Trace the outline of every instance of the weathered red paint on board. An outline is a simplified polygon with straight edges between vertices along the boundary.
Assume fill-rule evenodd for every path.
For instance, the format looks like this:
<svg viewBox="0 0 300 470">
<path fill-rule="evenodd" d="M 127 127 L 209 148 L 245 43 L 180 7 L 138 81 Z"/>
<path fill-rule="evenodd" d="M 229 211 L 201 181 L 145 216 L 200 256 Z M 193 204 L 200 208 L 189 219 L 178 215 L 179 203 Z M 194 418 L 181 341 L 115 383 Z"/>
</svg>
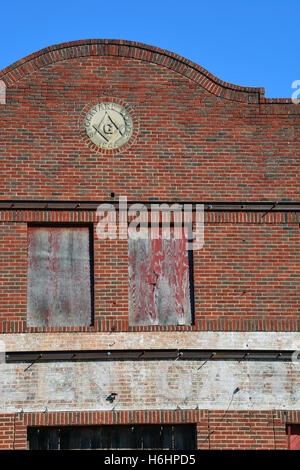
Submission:
<svg viewBox="0 0 300 470">
<path fill-rule="evenodd" d="M 179 325 L 191 324 L 190 280 L 189 275 L 189 261 L 185 238 L 179 239 L 172 238 L 164 239 L 129 239 L 129 275 L 130 279 L 129 308 L 130 324 L 135 325 Z"/>
<path fill-rule="evenodd" d="M 28 227 L 28 279 L 27 300 L 28 326 L 46 326 L 91 325 L 91 289 L 89 243 L 89 227 Z"/>
<path fill-rule="evenodd" d="M 287 434 L 288 448 L 290 450 L 300 450 L 300 425 L 288 425 L 288 436 Z"/>
</svg>

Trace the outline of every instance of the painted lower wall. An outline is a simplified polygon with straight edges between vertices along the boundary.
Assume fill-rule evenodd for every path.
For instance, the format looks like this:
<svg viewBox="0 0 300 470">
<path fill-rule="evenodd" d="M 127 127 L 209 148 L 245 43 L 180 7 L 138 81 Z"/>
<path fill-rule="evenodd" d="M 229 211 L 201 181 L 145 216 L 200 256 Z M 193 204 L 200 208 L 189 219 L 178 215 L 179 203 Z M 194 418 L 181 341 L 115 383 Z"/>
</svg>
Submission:
<svg viewBox="0 0 300 470">
<path fill-rule="evenodd" d="M 155 361 L 67 362 L 59 361 L 55 362 L 35 363 L 28 369 L 28 363 L 4 363 L 4 355 L 0 364 L 0 413 L 18 412 L 21 408 L 25 411 L 42 411 L 46 408 L 51 411 L 84 410 L 159 410 L 192 409 L 223 410 L 230 406 L 230 410 L 298 410 L 300 406 L 300 362 L 230 360 L 218 361 L 187 361 L 165 360 Z M 76 349 L 122 349 L 155 348 L 246 349 L 295 350 L 299 341 L 300 333 L 270 333 L 170 332 L 166 333 L 157 332 L 153 333 L 30 334 L 2 335 L 2 351 L 22 351 Z M 113 403 L 108 402 L 107 397 L 113 392 L 117 394 Z M 233 391 L 238 387 L 240 391 L 233 395 Z"/>
<path fill-rule="evenodd" d="M 17 351 L 107 349 L 170 348 L 229 349 L 297 350 L 300 338 L 300 333 L 226 332 L 149 332 L 145 333 L 85 333 L 13 334 L 1 335 L 0 392 L 0 449 L 24 449 L 28 448 L 27 435 L 27 426 L 85 425 L 145 423 L 196 423 L 198 449 L 287 449 L 289 444 L 287 434 L 288 424 L 300 422 L 300 362 L 242 361 L 168 361 L 54 362 L 36 363 L 27 369 L 29 363 L 5 363 L 5 351 Z M 118 394 L 112 404 L 106 399 L 113 392 Z M 239 392 L 233 394 L 237 387 Z"/>
<path fill-rule="evenodd" d="M 300 401 L 300 382 L 299 365 L 290 362 L 222 361 L 209 362 L 205 364 L 201 361 L 152 361 L 136 362 L 130 361 L 102 362 L 75 362 L 36 363 L 26 370 L 28 363 L 2 364 L 0 375 L 0 413 L 16 412 L 22 409 L 26 411 L 42 411 L 46 408 L 51 411 L 68 410 L 149 410 L 186 409 L 207 409 L 214 410 L 230 408 L 237 410 L 270 410 L 299 409 Z M 118 394 L 112 404 L 106 398 L 113 392 Z M 240 391 L 233 395 L 233 391 L 238 387 Z"/>
</svg>

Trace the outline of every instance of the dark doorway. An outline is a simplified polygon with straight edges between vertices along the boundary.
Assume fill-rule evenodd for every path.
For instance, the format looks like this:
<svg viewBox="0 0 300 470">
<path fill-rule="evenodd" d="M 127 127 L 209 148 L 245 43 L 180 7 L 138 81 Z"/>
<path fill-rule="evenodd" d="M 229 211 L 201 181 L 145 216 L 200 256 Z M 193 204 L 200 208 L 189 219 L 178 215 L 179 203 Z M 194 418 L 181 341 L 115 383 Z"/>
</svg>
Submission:
<svg viewBox="0 0 300 470">
<path fill-rule="evenodd" d="M 57 427 L 34 427 L 28 428 L 28 438 L 30 450 L 50 450 L 83 449 L 153 449 L 180 450 L 191 450 L 195 449 L 196 435 L 194 424 L 185 425 L 132 425 L 110 426 L 89 426 Z"/>
</svg>

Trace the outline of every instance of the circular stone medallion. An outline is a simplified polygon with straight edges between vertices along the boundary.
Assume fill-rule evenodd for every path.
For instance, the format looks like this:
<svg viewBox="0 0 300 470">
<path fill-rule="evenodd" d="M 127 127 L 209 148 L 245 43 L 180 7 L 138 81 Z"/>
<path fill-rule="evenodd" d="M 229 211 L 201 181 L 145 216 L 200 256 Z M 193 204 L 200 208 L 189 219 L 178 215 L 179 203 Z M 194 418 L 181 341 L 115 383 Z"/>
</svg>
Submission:
<svg viewBox="0 0 300 470">
<path fill-rule="evenodd" d="M 133 130 L 133 122 L 130 114 L 123 106 L 118 103 L 106 102 L 102 102 L 92 107 L 86 115 L 84 122 L 86 133 L 90 140 L 98 147 L 106 149 L 115 149 L 125 144 L 131 137 Z"/>
</svg>

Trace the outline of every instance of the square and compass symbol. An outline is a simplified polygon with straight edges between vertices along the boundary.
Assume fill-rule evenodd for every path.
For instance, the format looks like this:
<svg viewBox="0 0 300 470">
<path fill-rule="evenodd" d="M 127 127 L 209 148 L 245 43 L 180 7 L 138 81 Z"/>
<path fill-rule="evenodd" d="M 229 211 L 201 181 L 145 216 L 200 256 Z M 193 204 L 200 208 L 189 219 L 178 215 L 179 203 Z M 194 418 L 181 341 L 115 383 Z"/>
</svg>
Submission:
<svg viewBox="0 0 300 470">
<path fill-rule="evenodd" d="M 132 118 L 126 108 L 118 103 L 103 102 L 92 107 L 86 115 L 84 124 L 87 135 L 93 143 L 99 147 L 109 149 L 115 149 L 125 144 L 131 137 L 133 130 L 133 123 Z"/>
</svg>

